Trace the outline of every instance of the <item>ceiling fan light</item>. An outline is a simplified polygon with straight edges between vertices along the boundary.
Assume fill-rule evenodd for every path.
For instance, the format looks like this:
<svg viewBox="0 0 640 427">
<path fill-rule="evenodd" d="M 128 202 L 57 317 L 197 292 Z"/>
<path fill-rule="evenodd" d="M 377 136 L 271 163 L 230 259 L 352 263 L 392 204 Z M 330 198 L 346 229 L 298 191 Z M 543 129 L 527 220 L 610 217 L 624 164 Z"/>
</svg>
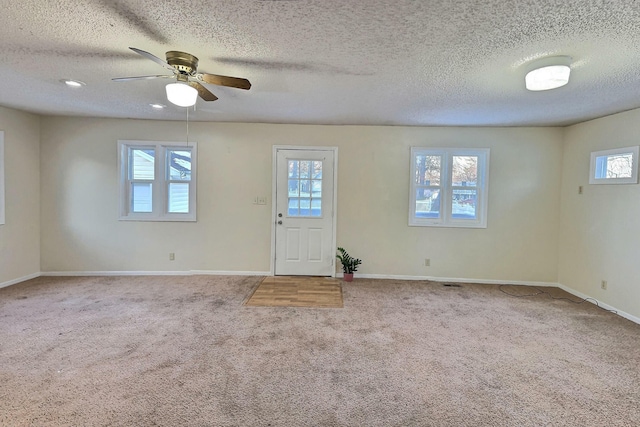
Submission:
<svg viewBox="0 0 640 427">
<path fill-rule="evenodd" d="M 535 69 L 526 74 L 525 81 L 527 89 L 531 91 L 543 91 L 558 88 L 567 84 L 568 83 L 571 69 L 566 65 L 551 65 Z"/>
<path fill-rule="evenodd" d="M 172 103 L 178 106 L 183 107 L 188 107 L 193 106 L 196 102 L 198 94 L 198 91 L 194 88 L 186 84 L 177 82 L 178 83 L 171 83 L 166 85 L 167 99 Z"/>
</svg>

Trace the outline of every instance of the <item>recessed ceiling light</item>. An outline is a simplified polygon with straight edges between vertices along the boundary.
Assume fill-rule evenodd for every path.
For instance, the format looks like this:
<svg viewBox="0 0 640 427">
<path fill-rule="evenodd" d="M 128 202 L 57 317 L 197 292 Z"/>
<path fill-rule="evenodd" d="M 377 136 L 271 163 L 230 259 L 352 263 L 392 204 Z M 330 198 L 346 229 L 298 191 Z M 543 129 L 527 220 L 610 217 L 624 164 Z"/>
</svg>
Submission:
<svg viewBox="0 0 640 427">
<path fill-rule="evenodd" d="M 162 104 L 154 103 L 150 103 L 152 104 L 149 104 L 152 108 L 160 110 L 166 108 L 166 106 Z"/>
<path fill-rule="evenodd" d="M 59 80 L 67 85 L 67 86 L 76 88 L 77 87 L 81 87 L 86 85 L 85 83 L 80 81 L 68 79 Z"/>
<path fill-rule="evenodd" d="M 561 57 L 554 57 L 544 58 L 529 65 L 534 68 L 526 74 L 525 79 L 526 88 L 531 91 L 541 91 L 559 88 L 567 84 L 569 80 L 571 69 L 569 65 L 571 61 L 570 57 L 563 56 Z"/>
</svg>

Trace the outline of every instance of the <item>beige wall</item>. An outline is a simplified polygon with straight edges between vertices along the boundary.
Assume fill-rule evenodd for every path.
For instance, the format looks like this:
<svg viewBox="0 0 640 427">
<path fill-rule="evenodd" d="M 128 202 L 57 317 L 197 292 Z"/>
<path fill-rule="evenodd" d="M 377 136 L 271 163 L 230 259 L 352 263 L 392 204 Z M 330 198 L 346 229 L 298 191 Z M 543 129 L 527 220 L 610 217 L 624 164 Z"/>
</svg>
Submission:
<svg viewBox="0 0 640 427">
<path fill-rule="evenodd" d="M 339 147 L 338 190 L 338 243 L 363 260 L 362 274 L 448 277 L 491 280 L 556 282 L 559 215 L 563 129 L 554 128 L 446 128 L 323 126 L 211 123 L 190 123 L 190 140 L 198 142 L 198 223 L 147 223 L 118 221 L 117 139 L 128 139 L 184 141 L 185 123 L 176 122 L 48 117 L 42 119 L 42 271 L 268 271 L 270 267 L 271 229 L 271 169 L 273 145 L 308 145 Z M 490 147 L 491 153 L 488 229 L 463 229 L 408 227 L 409 148 L 413 146 Z M 269 203 L 265 206 L 251 204 L 255 196 L 269 196 Z M 176 261 L 169 261 L 168 252 L 176 252 Z M 424 267 L 424 258 L 431 258 L 432 267 Z"/>
<path fill-rule="evenodd" d="M 4 130 L 5 158 L 5 193 L 6 223 L 0 226 L 0 286 L 8 284 L 20 279 L 38 274 L 40 270 L 40 158 L 39 150 L 40 142 L 40 120 L 38 116 L 11 109 L 0 107 L 0 130 Z"/>
<path fill-rule="evenodd" d="M 593 297 L 640 319 L 640 267 L 638 248 L 640 232 L 640 185 L 589 185 L 589 164 L 591 151 L 639 145 L 640 123 L 640 110 L 634 110 L 572 126 L 566 129 L 563 170 L 560 244 L 559 249 L 559 282 L 586 295 Z M 600 287 L 602 279 L 608 281 L 608 289 L 603 291 Z M 578 186 L 583 186 L 583 195 L 578 194 Z"/>
</svg>

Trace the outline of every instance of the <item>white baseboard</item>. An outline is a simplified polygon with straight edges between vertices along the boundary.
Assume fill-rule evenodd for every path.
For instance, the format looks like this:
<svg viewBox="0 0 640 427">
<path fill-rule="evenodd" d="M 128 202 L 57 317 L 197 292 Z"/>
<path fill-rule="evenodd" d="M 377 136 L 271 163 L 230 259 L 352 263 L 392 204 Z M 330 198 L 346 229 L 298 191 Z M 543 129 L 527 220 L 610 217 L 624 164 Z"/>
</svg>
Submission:
<svg viewBox="0 0 640 427">
<path fill-rule="evenodd" d="M 558 287 L 559 283 L 552 282 L 518 281 L 487 279 L 454 278 L 443 277 L 423 276 L 393 275 L 365 274 L 356 273 L 355 277 L 375 279 L 408 280 L 417 281 L 422 280 L 449 283 L 453 282 L 460 283 L 489 284 L 512 285 L 528 286 L 551 287 Z M 338 277 L 342 277 L 342 273 L 339 273 Z"/>
<path fill-rule="evenodd" d="M 222 271 L 200 270 L 188 270 L 186 271 L 56 271 L 42 272 L 41 276 L 145 276 L 149 275 L 162 276 L 180 276 L 203 275 L 226 275 L 249 276 L 256 276 L 269 275 L 269 272 L 259 271 Z"/>
<path fill-rule="evenodd" d="M 562 289 L 569 293 L 587 301 L 595 305 L 594 301 L 597 301 L 599 306 L 607 310 L 615 311 L 615 315 L 616 314 L 629 320 L 637 324 L 640 324 L 640 318 L 630 314 L 611 306 L 596 299 L 579 291 L 573 289 L 567 286 L 560 284 L 556 285 Z"/>
<path fill-rule="evenodd" d="M 221 271 L 199 270 L 193 270 L 189 273 L 192 275 L 229 275 L 258 276 L 269 276 L 272 274 L 268 271 Z"/>
<path fill-rule="evenodd" d="M 29 275 L 18 278 L 8 281 L 0 283 L 0 288 L 3 288 L 9 286 L 29 280 L 36 278 L 42 275 L 39 272 L 38 273 L 34 273 Z"/>
</svg>

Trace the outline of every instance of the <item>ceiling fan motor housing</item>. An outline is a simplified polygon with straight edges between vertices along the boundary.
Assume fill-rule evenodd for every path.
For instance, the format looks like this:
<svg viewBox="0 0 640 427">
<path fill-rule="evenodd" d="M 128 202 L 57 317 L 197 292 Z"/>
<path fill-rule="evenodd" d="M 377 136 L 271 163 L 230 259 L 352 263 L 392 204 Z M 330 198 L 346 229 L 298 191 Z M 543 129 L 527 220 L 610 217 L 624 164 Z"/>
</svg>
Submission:
<svg viewBox="0 0 640 427">
<path fill-rule="evenodd" d="M 166 59 L 167 63 L 173 67 L 181 74 L 193 75 L 197 72 L 198 58 L 188 53 L 177 51 L 167 51 L 166 54 Z"/>
</svg>

